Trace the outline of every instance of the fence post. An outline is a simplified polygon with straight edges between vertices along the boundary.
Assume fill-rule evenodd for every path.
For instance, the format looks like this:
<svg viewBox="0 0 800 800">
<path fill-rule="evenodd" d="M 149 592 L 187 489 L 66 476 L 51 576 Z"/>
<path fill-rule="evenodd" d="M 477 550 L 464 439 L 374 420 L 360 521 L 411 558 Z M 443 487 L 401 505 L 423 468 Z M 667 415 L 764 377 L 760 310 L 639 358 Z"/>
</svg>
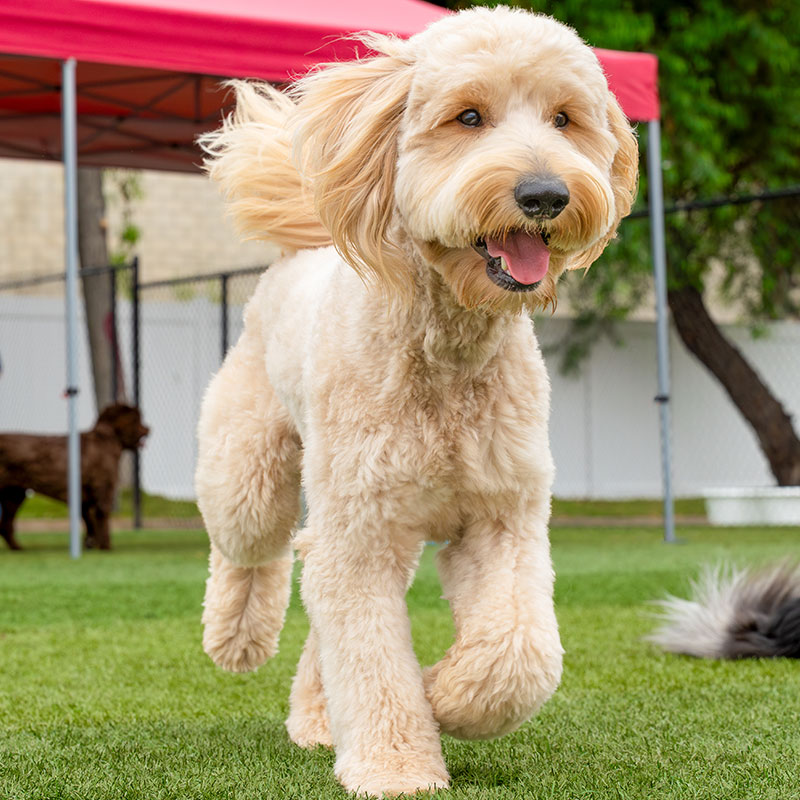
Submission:
<svg viewBox="0 0 800 800">
<path fill-rule="evenodd" d="M 110 307 L 111 311 L 110 328 L 110 341 L 112 352 L 112 368 L 111 387 L 112 401 L 115 403 L 119 401 L 119 383 L 118 379 L 119 365 L 119 361 L 117 331 L 117 294 L 116 277 L 117 273 L 116 268 L 112 267 L 109 272 L 110 278 Z"/>
<path fill-rule="evenodd" d="M 221 301 L 221 361 L 224 360 L 228 347 L 228 280 L 229 276 L 227 272 L 220 275 Z"/>
<path fill-rule="evenodd" d="M 135 406 L 140 407 L 140 296 L 139 265 L 138 255 L 133 260 L 131 269 L 132 285 L 132 365 L 133 387 L 133 402 Z M 137 448 L 134 452 L 133 499 L 133 520 L 134 528 L 138 530 L 142 527 L 141 491 L 141 473 L 140 452 Z"/>
</svg>

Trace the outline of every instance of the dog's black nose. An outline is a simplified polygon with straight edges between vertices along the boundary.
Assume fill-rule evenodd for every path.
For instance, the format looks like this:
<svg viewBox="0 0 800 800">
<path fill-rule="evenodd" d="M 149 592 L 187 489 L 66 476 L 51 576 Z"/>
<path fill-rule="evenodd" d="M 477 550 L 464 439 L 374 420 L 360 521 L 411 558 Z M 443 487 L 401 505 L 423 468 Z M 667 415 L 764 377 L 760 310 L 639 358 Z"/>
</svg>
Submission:
<svg viewBox="0 0 800 800">
<path fill-rule="evenodd" d="M 561 213 L 568 204 L 570 196 L 567 186 L 562 180 L 554 176 L 546 176 L 538 178 L 526 178 L 519 182 L 515 188 L 514 194 L 515 200 L 526 216 L 533 218 L 553 219 Z"/>
</svg>

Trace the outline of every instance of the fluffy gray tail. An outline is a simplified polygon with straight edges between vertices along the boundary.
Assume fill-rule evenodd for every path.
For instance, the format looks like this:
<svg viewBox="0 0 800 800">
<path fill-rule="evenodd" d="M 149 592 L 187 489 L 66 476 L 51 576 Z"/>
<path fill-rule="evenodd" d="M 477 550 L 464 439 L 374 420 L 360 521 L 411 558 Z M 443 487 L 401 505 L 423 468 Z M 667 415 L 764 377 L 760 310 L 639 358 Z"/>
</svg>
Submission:
<svg viewBox="0 0 800 800">
<path fill-rule="evenodd" d="M 691 599 L 670 596 L 658 602 L 662 612 L 661 625 L 647 638 L 667 651 L 705 658 L 728 658 L 777 657 L 800 658 L 800 565 L 784 563 L 758 570 L 738 570 L 730 568 L 706 568 L 698 580 L 692 582 Z"/>
</svg>

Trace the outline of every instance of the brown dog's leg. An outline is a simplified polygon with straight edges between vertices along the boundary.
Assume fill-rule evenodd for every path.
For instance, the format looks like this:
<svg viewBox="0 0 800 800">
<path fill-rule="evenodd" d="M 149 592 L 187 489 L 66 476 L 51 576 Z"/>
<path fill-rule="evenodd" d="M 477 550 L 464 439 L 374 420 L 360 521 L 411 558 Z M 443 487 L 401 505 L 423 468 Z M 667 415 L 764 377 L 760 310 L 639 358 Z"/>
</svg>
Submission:
<svg viewBox="0 0 800 800">
<path fill-rule="evenodd" d="M 111 550 L 110 535 L 110 514 L 97 504 L 84 503 L 82 506 L 82 514 L 86 527 L 85 547 L 88 549 L 98 548 L 104 550 Z"/>
<path fill-rule="evenodd" d="M 109 512 L 95 505 L 93 513 L 95 519 L 97 544 L 101 550 L 111 550 L 110 529 L 110 516 Z"/>
<path fill-rule="evenodd" d="M 92 506 L 87 502 L 82 503 L 81 513 L 86 529 L 86 534 L 84 540 L 84 549 L 93 549 L 97 548 L 99 543 L 97 537 L 96 524 L 92 510 Z"/>
<path fill-rule="evenodd" d="M 15 537 L 14 532 L 14 518 L 19 508 L 26 498 L 26 492 L 24 488 L 18 487 L 7 487 L 0 490 L 0 534 L 5 540 L 9 548 L 13 550 L 20 550 L 22 549 Z"/>
</svg>

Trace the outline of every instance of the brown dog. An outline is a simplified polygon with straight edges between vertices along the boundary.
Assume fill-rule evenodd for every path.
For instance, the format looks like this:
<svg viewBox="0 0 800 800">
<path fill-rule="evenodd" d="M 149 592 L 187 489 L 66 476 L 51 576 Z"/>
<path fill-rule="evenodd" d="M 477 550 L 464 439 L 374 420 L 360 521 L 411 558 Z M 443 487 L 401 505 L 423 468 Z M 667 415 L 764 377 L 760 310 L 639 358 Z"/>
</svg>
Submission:
<svg viewBox="0 0 800 800">
<path fill-rule="evenodd" d="M 110 549 L 109 519 L 118 477 L 118 465 L 123 449 L 136 450 L 150 431 L 142 422 L 139 409 L 126 405 L 115 403 L 102 411 L 93 429 L 81 434 L 82 516 L 86 526 L 86 546 Z M 12 550 L 21 549 L 14 535 L 14 518 L 29 489 L 67 503 L 67 436 L 0 433 L 0 533 Z"/>
</svg>

